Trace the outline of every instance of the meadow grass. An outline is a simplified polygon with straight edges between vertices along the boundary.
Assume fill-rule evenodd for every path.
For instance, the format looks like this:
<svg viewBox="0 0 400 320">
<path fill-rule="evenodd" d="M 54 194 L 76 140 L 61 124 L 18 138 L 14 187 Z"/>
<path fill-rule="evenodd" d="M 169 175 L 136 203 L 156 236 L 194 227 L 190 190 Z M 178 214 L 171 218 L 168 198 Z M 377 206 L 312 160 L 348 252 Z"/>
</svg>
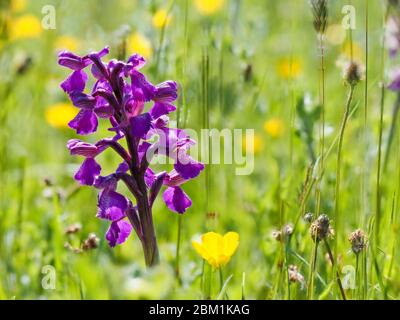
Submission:
<svg viewBox="0 0 400 320">
<path fill-rule="evenodd" d="M 350 32 L 341 28 L 345 1 L 328 1 L 327 27 L 320 38 L 312 25 L 315 19 L 309 1 L 226 0 L 223 8 L 210 15 L 203 14 L 191 0 L 162 1 L 50 0 L 27 1 L 21 8 L 11 6 L 12 1 L 1 2 L 0 75 L 0 299 L 291 299 L 398 299 L 400 295 L 399 219 L 400 181 L 400 141 L 398 121 L 398 94 L 388 90 L 388 72 L 396 66 L 396 59 L 389 58 L 383 39 L 388 12 L 387 1 L 352 1 L 356 11 L 356 28 Z M 171 78 L 179 83 L 178 109 L 172 119 L 179 128 L 255 129 L 254 172 L 245 176 L 235 175 L 235 164 L 208 164 L 199 178 L 184 185 L 194 205 L 182 217 L 169 211 L 161 199 L 157 199 L 153 210 L 161 262 L 156 268 L 146 269 L 139 240 L 133 235 L 121 246 L 109 248 L 104 238 L 108 223 L 96 219 L 97 192 L 92 188 L 78 186 L 72 177 L 81 160 L 69 155 L 65 142 L 77 136 L 64 125 L 51 125 L 46 115 L 51 106 L 68 100 L 58 85 L 68 74 L 57 65 L 57 43 L 66 35 L 75 40 L 77 53 L 82 54 L 111 45 L 111 58 L 124 51 L 126 58 L 133 47 L 148 59 L 144 70 L 154 84 Z M 213 270 L 193 249 L 191 241 L 207 231 L 225 232 L 234 231 L 241 235 L 238 250 L 223 269 Z M 57 13 L 55 30 L 43 30 L 30 37 L 10 38 L 10 27 L 20 17 L 31 14 L 41 20 L 43 5 L 54 5 Z M 365 66 L 364 78 L 354 86 L 347 85 L 336 62 L 344 56 Z M 310 224 L 303 217 L 310 212 L 313 220 L 326 213 L 334 230 L 333 236 L 316 241 L 310 233 Z M 356 229 L 363 229 L 368 239 L 366 248 L 359 254 L 353 253 L 347 236 Z M 54 266 L 57 277 L 55 290 L 44 289 L 45 266 Z M 160 8 L 165 9 L 172 20 L 159 28 L 152 24 L 153 14 Z M 111 172 L 118 162 L 112 154 L 106 152 L 100 156 L 104 171 Z M 99 238 L 98 248 L 86 251 L 79 250 L 92 232 Z M 129 27 L 128 35 L 138 33 L 149 42 L 133 43 L 119 31 L 124 24 Z M 108 130 L 104 122 L 95 135 L 84 138 L 92 144 Z M 65 229 L 76 223 L 81 224 L 78 232 L 66 234 Z M 349 287 L 354 271 L 355 287 Z"/>
</svg>

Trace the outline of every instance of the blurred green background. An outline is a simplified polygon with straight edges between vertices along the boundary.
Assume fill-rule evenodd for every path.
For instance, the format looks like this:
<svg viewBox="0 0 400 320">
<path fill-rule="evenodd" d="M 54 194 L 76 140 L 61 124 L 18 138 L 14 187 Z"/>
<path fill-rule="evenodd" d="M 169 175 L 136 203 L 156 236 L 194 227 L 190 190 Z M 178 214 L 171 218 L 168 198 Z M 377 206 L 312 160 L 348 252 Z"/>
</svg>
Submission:
<svg viewBox="0 0 400 320">
<path fill-rule="evenodd" d="M 295 264 L 307 283 L 313 244 L 306 222 L 300 219 L 292 239 L 289 253 L 283 241 L 276 241 L 271 234 L 287 223 L 295 223 L 300 214 L 316 211 L 316 196 L 314 188 L 302 207 L 301 197 L 308 172 L 312 171 L 312 153 L 319 155 L 319 127 L 320 53 L 309 2 L 301 0 L 149 1 L 130 0 L 44 1 L 1 0 L 0 71 L 0 299 L 201 299 L 201 279 L 203 261 L 192 248 L 191 240 L 207 231 L 227 232 L 236 231 L 240 236 L 240 247 L 223 271 L 225 278 L 233 274 L 226 288 L 230 298 L 267 299 L 305 299 L 308 291 L 299 283 L 287 284 L 282 263 Z M 82 55 L 110 44 L 110 58 L 128 56 L 137 51 L 146 57 L 147 64 L 143 71 L 154 84 L 171 78 L 180 84 L 179 111 L 178 125 L 197 130 L 207 127 L 221 129 L 247 128 L 255 130 L 255 171 L 249 176 L 235 176 L 235 165 L 209 165 L 199 178 L 185 184 L 185 190 L 193 200 L 193 205 L 183 217 L 180 258 L 180 278 L 175 275 L 178 216 L 167 209 L 160 198 L 155 204 L 154 216 L 161 257 L 160 267 L 146 272 L 140 241 L 132 234 L 126 243 L 111 250 L 103 237 L 109 224 L 96 218 L 96 189 L 78 186 L 72 177 L 82 159 L 69 156 L 66 141 L 77 136 L 66 125 L 76 112 L 58 85 L 67 75 L 67 71 L 57 65 L 57 52 L 65 48 Z M 346 129 L 343 150 L 341 193 L 340 229 L 335 231 L 338 243 L 339 273 L 346 265 L 355 266 L 356 260 L 347 238 L 351 231 L 361 227 L 372 237 L 373 219 L 376 209 L 376 179 L 380 121 L 381 77 L 397 62 L 385 58 L 382 70 L 382 44 L 385 1 L 369 1 L 368 109 L 365 115 L 364 81 L 357 86 L 354 101 L 355 110 Z M 400 173 L 399 135 L 396 134 L 387 168 L 382 170 L 380 194 L 382 215 L 377 252 L 369 246 L 366 255 L 367 299 L 398 298 L 400 291 L 399 256 L 397 252 Z M 336 62 L 343 57 L 349 58 L 351 45 L 354 58 L 366 64 L 365 19 L 366 1 L 353 1 L 356 11 L 356 28 L 351 34 L 342 28 L 342 7 L 350 1 L 329 1 L 328 27 L 325 42 L 325 94 L 326 146 L 330 146 L 338 133 L 348 91 Z M 321 211 L 333 218 L 336 161 L 336 145 L 324 164 L 324 176 L 321 182 Z M 335 299 L 340 297 L 332 282 L 332 269 L 322 248 L 318 253 L 315 297 Z M 388 129 L 392 118 L 391 108 L 396 95 L 387 91 L 383 116 L 383 147 L 387 142 Z M 43 266 L 55 266 L 57 281 L 55 290 L 42 289 Z M 43 30 L 41 22 L 47 13 L 41 11 L 47 4 L 55 7 L 56 29 Z M 94 232 L 100 240 L 98 248 L 82 253 L 73 252 Z M 112 152 L 100 156 L 102 167 L 111 172 L 118 162 Z M 104 122 L 97 133 L 83 139 L 92 143 L 107 134 Z M 67 234 L 66 229 L 75 224 L 81 225 L 79 232 Z M 346 291 L 349 298 L 360 298 L 359 290 Z M 214 273 L 214 298 L 218 292 L 218 274 Z"/>
</svg>

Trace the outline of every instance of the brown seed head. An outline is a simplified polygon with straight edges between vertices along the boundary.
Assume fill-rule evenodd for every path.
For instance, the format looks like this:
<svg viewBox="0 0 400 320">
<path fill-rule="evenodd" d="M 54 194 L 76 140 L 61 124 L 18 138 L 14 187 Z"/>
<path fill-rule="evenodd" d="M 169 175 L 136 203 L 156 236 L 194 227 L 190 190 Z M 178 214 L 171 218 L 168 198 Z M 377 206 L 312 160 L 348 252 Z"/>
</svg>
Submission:
<svg viewBox="0 0 400 320">
<path fill-rule="evenodd" d="M 82 249 L 85 251 L 91 250 L 97 248 L 100 240 L 94 233 L 90 233 L 88 237 L 84 242 L 82 246 Z"/>
<path fill-rule="evenodd" d="M 65 234 L 73 234 L 79 232 L 81 229 L 81 225 L 78 223 L 74 223 L 76 224 L 73 224 L 69 226 L 65 229 Z"/>
<path fill-rule="evenodd" d="M 364 74 L 364 69 L 361 63 L 360 63 L 356 61 L 350 61 L 344 65 L 343 72 L 343 77 L 348 84 L 352 86 L 355 86 L 359 81 L 363 80 Z"/>
<path fill-rule="evenodd" d="M 316 32 L 320 34 L 324 34 L 326 30 L 327 26 L 328 10 L 327 4 L 327 0 L 311 0 L 311 6 L 314 19 L 313 22 L 314 28 Z"/>
<path fill-rule="evenodd" d="M 313 220 L 313 213 L 306 213 L 303 217 L 304 221 L 308 223 L 311 223 Z"/>
<path fill-rule="evenodd" d="M 310 233 L 313 239 L 317 241 L 320 241 L 333 234 L 333 230 L 330 226 L 330 221 L 327 215 L 323 214 L 322 214 L 311 224 L 310 229 Z"/>
<path fill-rule="evenodd" d="M 367 237 L 365 233 L 360 229 L 357 229 L 349 235 L 348 239 L 351 244 L 352 250 L 357 256 L 361 251 L 365 249 L 367 245 Z"/>
<path fill-rule="evenodd" d="M 284 225 L 282 228 L 282 230 L 275 230 L 272 232 L 272 236 L 275 240 L 280 241 L 282 240 L 282 236 L 285 237 L 285 238 L 290 236 L 293 232 L 293 225 L 289 223 L 289 224 Z"/>
<path fill-rule="evenodd" d="M 304 276 L 299 272 L 297 266 L 293 265 L 289 265 L 288 268 L 288 276 L 289 280 L 291 283 L 295 283 L 297 282 L 301 284 L 303 286 L 305 282 L 304 280 Z"/>
</svg>

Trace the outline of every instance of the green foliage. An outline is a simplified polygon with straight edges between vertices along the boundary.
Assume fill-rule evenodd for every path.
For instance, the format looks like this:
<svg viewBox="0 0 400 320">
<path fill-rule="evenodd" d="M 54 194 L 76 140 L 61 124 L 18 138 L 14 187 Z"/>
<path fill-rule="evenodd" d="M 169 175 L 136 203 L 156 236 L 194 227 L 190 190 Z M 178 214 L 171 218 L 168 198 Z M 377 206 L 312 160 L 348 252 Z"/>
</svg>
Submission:
<svg viewBox="0 0 400 320">
<path fill-rule="evenodd" d="M 22 11 L 11 12 L 8 5 L 1 5 L 0 44 L 0 299 L 202 299 L 206 290 L 213 298 L 252 299 L 307 299 L 307 288 L 298 281 L 290 282 L 289 265 L 295 265 L 307 284 L 314 243 L 309 232 L 310 225 L 301 218 L 306 213 L 324 213 L 334 219 L 337 138 L 348 92 L 336 63 L 343 54 L 350 35 L 339 44 L 330 42 L 330 24 L 341 25 L 341 8 L 347 1 L 327 1 L 329 7 L 325 42 L 325 105 L 320 107 L 320 56 L 312 10 L 306 1 L 245 0 L 226 0 L 224 9 L 209 16 L 202 16 L 191 1 L 177 0 L 166 4 L 162 1 L 30 0 Z M 91 188 L 77 186 L 72 177 L 82 159 L 70 156 L 65 146 L 68 139 L 77 138 L 71 129 L 52 127 L 46 119 L 48 107 L 68 101 L 58 85 L 68 74 L 57 65 L 56 43 L 67 34 L 80 42 L 76 52 L 81 54 L 110 45 L 112 58 L 122 54 L 124 32 L 118 32 L 123 24 L 130 27 L 129 35 L 138 32 L 147 37 L 153 50 L 145 70 L 153 83 L 173 79 L 180 83 L 179 126 L 196 129 L 206 128 L 255 128 L 256 142 L 254 171 L 248 176 L 236 176 L 234 164 L 211 164 L 200 178 L 184 186 L 194 203 L 179 223 L 176 215 L 168 210 L 160 198 L 154 205 L 154 217 L 162 264 L 151 270 L 145 270 L 140 241 L 132 235 L 124 245 L 111 250 L 104 239 L 107 223 L 96 218 L 97 192 Z M 364 82 L 357 84 L 353 99 L 358 108 L 352 111 L 344 134 L 341 167 L 339 230 L 335 230 L 336 244 L 330 239 L 339 275 L 344 265 L 357 268 L 356 289 L 345 289 L 348 299 L 400 299 L 399 217 L 400 183 L 400 141 L 399 130 L 389 134 L 396 95 L 387 90 L 381 123 L 380 118 L 381 34 L 384 9 L 379 0 L 369 4 L 369 58 L 367 98 L 368 109 L 365 115 Z M 240 236 L 239 249 L 222 271 L 225 277 L 220 284 L 219 272 L 210 270 L 192 248 L 191 239 L 210 230 L 222 233 L 235 230 Z M 29 13 L 41 19 L 41 7 L 49 4 L 54 5 L 57 13 L 57 30 L 43 30 L 37 38 L 11 40 L 8 27 L 19 17 Z M 319 246 L 316 259 L 313 297 L 320 299 L 341 299 L 333 269 L 323 246 Z M 354 51 L 365 64 L 364 1 L 354 2 L 357 15 L 357 29 L 352 32 Z M 368 248 L 357 258 L 351 251 L 348 234 L 359 227 L 368 234 Z M 390 155 L 381 174 L 377 193 L 377 152 L 382 124 L 382 153 L 391 139 Z M 159 7 L 170 9 L 173 21 L 163 29 L 152 27 L 152 13 Z M 43 266 L 54 266 L 56 273 L 55 290 L 42 288 Z M 111 172 L 119 162 L 110 150 L 99 159 L 105 172 Z M 321 109 L 325 110 L 325 156 L 322 164 L 314 162 L 320 158 Z M 96 249 L 86 251 L 78 250 L 92 232 L 101 240 Z M 265 130 L 265 122 L 277 118 L 284 129 L 275 136 Z M 282 231 L 286 224 L 294 225 L 293 234 L 275 240 L 272 231 Z M 177 274 L 176 254 L 178 225 L 182 226 L 180 235 L 179 280 Z M 84 138 L 93 143 L 108 130 L 102 123 L 97 134 Z M 76 233 L 66 234 L 65 229 L 78 222 L 82 227 Z M 378 201 L 380 212 L 378 233 L 374 222 Z M 388 70 L 396 63 L 388 59 L 383 67 Z M 291 61 L 288 72 L 282 64 L 282 60 Z M 311 172 L 318 165 L 318 178 Z"/>
</svg>

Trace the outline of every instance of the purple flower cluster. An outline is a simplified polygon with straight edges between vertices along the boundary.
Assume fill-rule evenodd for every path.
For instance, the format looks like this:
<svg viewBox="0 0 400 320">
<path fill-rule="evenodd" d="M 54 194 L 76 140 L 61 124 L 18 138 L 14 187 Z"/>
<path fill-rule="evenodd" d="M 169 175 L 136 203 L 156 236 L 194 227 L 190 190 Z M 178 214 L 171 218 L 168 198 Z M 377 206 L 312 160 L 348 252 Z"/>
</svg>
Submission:
<svg viewBox="0 0 400 320">
<path fill-rule="evenodd" d="M 388 17 L 386 22 L 385 33 L 385 39 L 384 43 L 389 52 L 389 56 L 393 59 L 397 58 L 400 47 L 400 20 L 398 15 L 392 15 Z M 389 72 L 389 83 L 387 87 L 389 90 L 400 92 L 400 67 L 393 67 Z"/>
<path fill-rule="evenodd" d="M 168 127 L 168 114 L 177 109 L 172 103 L 177 99 L 177 84 L 173 81 L 166 81 L 157 85 L 151 84 L 139 70 L 145 63 L 145 59 L 137 54 L 132 55 L 126 62 L 111 59 L 107 64 L 101 59 L 110 52 L 107 47 L 102 50 L 81 57 L 66 51 L 59 53 L 59 64 L 73 71 L 61 84 L 61 88 L 68 94 L 71 101 L 79 110 L 77 116 L 68 123 L 80 135 L 93 134 L 97 129 L 99 119 L 108 119 L 113 137 L 103 139 L 94 144 L 75 139 L 69 140 L 67 146 L 72 155 L 79 155 L 85 158 L 74 178 L 82 185 L 91 185 L 101 190 L 98 199 L 98 217 L 112 222 L 105 236 L 111 247 L 123 243 L 134 228 L 142 242 L 147 263 L 151 265 L 157 254 L 151 208 L 162 186 L 167 187 L 163 194 L 163 199 L 170 210 L 182 214 L 193 203 L 181 187 L 183 183 L 198 176 L 205 166 L 191 158 L 188 151 L 195 142 L 182 130 Z M 96 157 L 108 148 L 114 149 L 123 160 L 113 174 L 101 176 L 101 167 L 96 161 Z M 175 168 L 170 172 L 155 173 L 149 166 L 152 156 L 157 154 L 173 158 Z M 117 191 L 118 181 L 123 181 L 135 197 L 136 205 Z M 89 67 L 95 81 L 90 92 L 84 92 L 89 76 L 84 70 Z M 123 147 L 118 141 L 126 138 L 127 149 Z M 148 101 L 153 104 L 145 113 L 145 105 Z M 155 135 L 159 139 L 152 139 Z"/>
</svg>

